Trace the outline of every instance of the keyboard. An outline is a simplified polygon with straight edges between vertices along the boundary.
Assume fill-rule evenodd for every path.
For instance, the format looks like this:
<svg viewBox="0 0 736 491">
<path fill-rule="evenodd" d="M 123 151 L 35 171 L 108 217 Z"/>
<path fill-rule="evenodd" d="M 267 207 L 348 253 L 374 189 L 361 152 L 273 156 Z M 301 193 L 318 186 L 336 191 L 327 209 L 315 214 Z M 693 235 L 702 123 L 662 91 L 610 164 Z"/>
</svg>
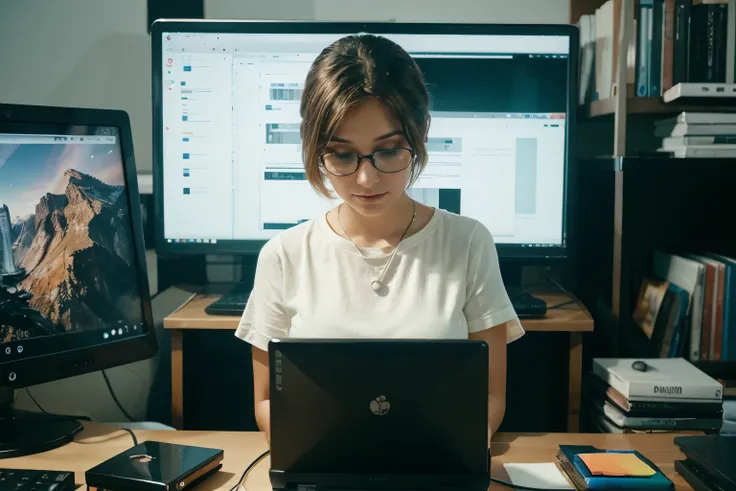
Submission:
<svg viewBox="0 0 736 491">
<path fill-rule="evenodd" d="M 247 284 L 240 283 L 233 286 L 235 287 L 222 297 L 205 308 L 205 312 L 210 315 L 228 315 L 241 316 L 245 308 L 251 289 Z M 528 293 L 517 287 L 507 287 L 509 297 L 516 312 L 519 317 L 529 318 L 544 317 L 547 312 L 547 305 L 545 301 Z"/>
<path fill-rule="evenodd" d="M 515 287 L 508 287 L 507 290 L 509 297 L 518 317 L 523 318 L 531 318 L 544 317 L 547 312 L 547 303 L 543 300 L 519 288 Z"/>
<path fill-rule="evenodd" d="M 0 468 L 0 491 L 70 491 L 76 489 L 74 472 L 44 470 L 8 469 Z"/>
<path fill-rule="evenodd" d="M 236 283 L 232 289 L 218 300 L 209 305 L 205 308 L 205 312 L 210 315 L 220 315 L 241 316 L 244 310 L 251 291 L 251 287 L 244 283 Z"/>
</svg>

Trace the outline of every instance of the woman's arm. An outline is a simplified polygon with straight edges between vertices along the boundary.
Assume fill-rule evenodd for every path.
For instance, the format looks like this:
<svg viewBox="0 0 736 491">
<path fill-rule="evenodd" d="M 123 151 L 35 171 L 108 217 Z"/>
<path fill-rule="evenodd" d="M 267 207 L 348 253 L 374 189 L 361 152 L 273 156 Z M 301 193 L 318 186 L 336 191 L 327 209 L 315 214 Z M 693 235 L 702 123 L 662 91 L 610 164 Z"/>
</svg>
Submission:
<svg viewBox="0 0 736 491">
<path fill-rule="evenodd" d="M 505 323 L 469 335 L 469 339 L 484 340 L 489 346 L 489 386 L 488 390 L 489 400 L 489 414 L 488 419 L 491 437 L 498 430 L 504 418 L 506 405 L 507 347 L 507 325 Z"/>
<path fill-rule="evenodd" d="M 270 403 L 269 380 L 268 353 L 254 346 L 252 348 L 253 371 L 254 391 L 254 409 L 256 421 L 259 429 L 265 433 L 267 441 L 270 443 Z"/>
</svg>

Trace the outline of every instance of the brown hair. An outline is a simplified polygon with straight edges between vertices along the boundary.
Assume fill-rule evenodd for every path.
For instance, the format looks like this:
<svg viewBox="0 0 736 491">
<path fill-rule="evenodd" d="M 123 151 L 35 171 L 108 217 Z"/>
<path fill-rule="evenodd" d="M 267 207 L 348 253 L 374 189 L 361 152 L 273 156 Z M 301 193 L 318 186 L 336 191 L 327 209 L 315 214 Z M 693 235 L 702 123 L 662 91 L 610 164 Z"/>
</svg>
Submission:
<svg viewBox="0 0 736 491">
<path fill-rule="evenodd" d="M 407 52 L 397 44 L 381 36 L 364 34 L 343 37 L 324 49 L 315 60 L 308 73 L 301 101 L 300 112 L 302 119 L 300 131 L 303 147 L 303 158 L 307 179 L 318 193 L 331 197 L 325 185 L 320 167 L 320 158 L 340 122 L 350 108 L 366 98 L 375 97 L 387 106 L 400 123 L 403 134 L 417 157 L 412 163 L 410 184 L 416 180 L 427 164 L 425 139 L 429 123 L 429 97 L 420 68 Z"/>
</svg>

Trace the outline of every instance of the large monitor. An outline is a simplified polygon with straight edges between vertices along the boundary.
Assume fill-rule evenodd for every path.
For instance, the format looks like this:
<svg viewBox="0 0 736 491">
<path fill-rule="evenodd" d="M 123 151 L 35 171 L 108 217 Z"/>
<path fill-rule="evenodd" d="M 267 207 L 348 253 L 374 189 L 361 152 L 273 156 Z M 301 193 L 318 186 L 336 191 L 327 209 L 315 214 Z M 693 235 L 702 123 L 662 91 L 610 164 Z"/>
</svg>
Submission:
<svg viewBox="0 0 736 491">
<path fill-rule="evenodd" d="M 420 202 L 481 220 L 493 233 L 501 258 L 566 258 L 567 177 L 575 112 L 578 39 L 574 25 L 484 25 L 158 20 L 152 29 L 154 164 L 157 211 L 157 247 L 161 253 L 253 253 L 278 232 L 326 212 L 337 204 L 317 195 L 306 180 L 301 153 L 299 104 L 305 78 L 311 63 L 324 47 L 342 36 L 362 32 L 380 34 L 397 42 L 414 57 L 425 76 L 431 96 L 431 126 L 428 140 L 429 166 L 408 192 Z"/>
<path fill-rule="evenodd" d="M 77 421 L 43 415 L 22 415 L 12 410 L 13 390 L 149 358 L 157 349 L 149 297 L 139 199 L 129 118 L 125 112 L 115 110 L 79 109 L 0 104 L 0 458 L 47 450 L 68 442 L 81 427 Z"/>
</svg>

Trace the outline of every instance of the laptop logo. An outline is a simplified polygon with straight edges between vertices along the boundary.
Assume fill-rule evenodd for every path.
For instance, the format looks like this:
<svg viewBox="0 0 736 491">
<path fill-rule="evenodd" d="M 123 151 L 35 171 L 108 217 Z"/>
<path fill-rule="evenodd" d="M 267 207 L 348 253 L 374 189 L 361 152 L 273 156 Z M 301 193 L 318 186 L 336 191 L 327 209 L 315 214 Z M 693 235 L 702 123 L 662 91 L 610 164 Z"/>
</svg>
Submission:
<svg viewBox="0 0 736 491">
<path fill-rule="evenodd" d="M 372 413 L 378 416 L 382 416 L 388 413 L 390 409 L 390 404 L 384 395 L 382 395 L 370 402 L 370 408 Z"/>
</svg>

